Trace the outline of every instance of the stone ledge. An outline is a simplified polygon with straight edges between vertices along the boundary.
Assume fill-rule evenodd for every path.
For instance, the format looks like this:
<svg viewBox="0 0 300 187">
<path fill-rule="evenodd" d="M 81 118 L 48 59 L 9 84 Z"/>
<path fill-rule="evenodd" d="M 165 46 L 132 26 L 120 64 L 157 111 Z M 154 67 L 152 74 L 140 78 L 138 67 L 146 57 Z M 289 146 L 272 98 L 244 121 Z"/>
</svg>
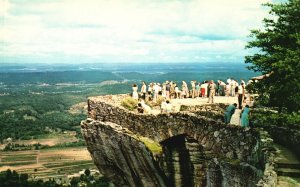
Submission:
<svg viewBox="0 0 300 187">
<path fill-rule="evenodd" d="M 128 129 L 137 135 L 144 136 L 159 142 L 176 135 L 185 134 L 195 138 L 200 143 L 208 150 L 210 149 L 215 153 L 233 159 L 237 158 L 252 163 L 257 161 L 252 160 L 252 156 L 257 149 L 259 139 L 258 132 L 252 130 L 248 131 L 239 126 L 229 126 L 211 119 L 197 115 L 193 113 L 186 111 L 175 113 L 152 115 L 151 114 L 147 115 L 135 113 L 118 106 L 115 101 L 123 97 L 128 97 L 125 95 L 105 96 L 89 98 L 88 102 L 89 116 L 100 121 L 111 122 L 115 123 L 123 127 Z M 110 103 L 114 100 L 113 104 Z"/>
<path fill-rule="evenodd" d="M 141 149 L 136 145 L 141 145 L 141 141 L 133 136 L 142 136 L 147 137 L 158 143 L 178 135 L 183 135 L 188 136 L 204 147 L 205 152 L 211 152 L 213 157 L 221 160 L 225 158 L 230 159 L 237 160 L 242 163 L 248 164 L 247 168 L 254 167 L 250 165 L 259 165 L 259 163 L 265 166 L 265 173 L 261 183 L 265 184 L 268 183 L 272 184 L 274 178 L 271 157 L 269 153 L 269 149 L 264 143 L 269 141 L 267 137 L 261 141 L 262 135 L 255 130 L 246 130 L 238 126 L 228 126 L 221 122 L 215 120 L 222 117 L 220 114 L 225 106 L 219 104 L 200 106 L 185 107 L 185 112 L 151 115 L 140 114 L 129 111 L 120 105 L 121 99 L 129 96 L 127 95 L 116 96 L 111 96 L 91 97 L 88 101 L 88 109 L 89 117 L 95 120 L 88 119 L 89 126 L 82 124 L 83 133 L 85 137 L 89 137 L 86 132 L 93 135 L 86 139 L 90 152 L 98 157 L 109 160 L 120 156 L 114 154 L 132 154 L 132 149 Z M 112 152 L 109 151 L 104 153 L 111 156 L 105 156 L 97 146 L 97 142 L 102 141 L 102 148 L 112 149 Z M 105 167 L 105 164 L 94 156 L 97 167 Z M 121 152 L 116 150 L 116 147 L 126 147 L 129 151 Z M 112 175 L 113 169 L 104 172 Z M 205 112 L 212 117 L 203 117 Z M 147 147 L 143 144 L 142 149 L 147 151 Z M 140 168 L 145 166 L 135 165 L 131 167 L 136 167 Z M 106 136 L 109 132 L 116 135 Z M 190 151 L 195 151 L 192 145 Z M 135 177 L 129 174 L 128 177 L 132 177 L 130 180 Z M 125 185 L 127 179 L 122 179 Z M 232 184 L 239 184 L 228 180 Z M 124 176 L 121 171 L 118 175 Z M 105 133 L 99 134 L 100 130 Z M 105 136 L 104 140 L 100 136 Z M 235 167 L 227 166 L 232 169 Z M 114 145 L 110 139 L 113 139 Z M 148 149 L 147 155 L 150 154 Z M 121 180 L 116 176 L 117 180 Z M 108 145 L 103 144 L 108 142 Z M 158 168 L 157 172 L 160 172 Z"/>
</svg>

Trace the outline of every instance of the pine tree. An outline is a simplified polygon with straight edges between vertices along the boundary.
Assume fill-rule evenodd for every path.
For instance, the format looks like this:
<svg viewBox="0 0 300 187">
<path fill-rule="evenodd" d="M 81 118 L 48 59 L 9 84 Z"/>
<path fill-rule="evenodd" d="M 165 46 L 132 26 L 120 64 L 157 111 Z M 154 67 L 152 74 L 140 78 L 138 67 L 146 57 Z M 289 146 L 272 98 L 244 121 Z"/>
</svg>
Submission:
<svg viewBox="0 0 300 187">
<path fill-rule="evenodd" d="M 246 48 L 256 50 L 256 53 L 245 57 L 245 62 L 250 64 L 249 69 L 258 72 L 271 75 L 253 84 L 254 86 L 260 94 L 260 98 L 265 99 L 267 106 L 279 107 L 279 110 L 285 109 L 290 112 L 300 110 L 300 0 L 289 0 L 288 2 L 279 4 L 273 4 L 269 3 L 264 5 L 271 8 L 269 13 L 271 17 L 263 19 L 264 29 L 260 30 L 252 30 L 250 36 L 254 39 L 247 44 Z"/>
</svg>

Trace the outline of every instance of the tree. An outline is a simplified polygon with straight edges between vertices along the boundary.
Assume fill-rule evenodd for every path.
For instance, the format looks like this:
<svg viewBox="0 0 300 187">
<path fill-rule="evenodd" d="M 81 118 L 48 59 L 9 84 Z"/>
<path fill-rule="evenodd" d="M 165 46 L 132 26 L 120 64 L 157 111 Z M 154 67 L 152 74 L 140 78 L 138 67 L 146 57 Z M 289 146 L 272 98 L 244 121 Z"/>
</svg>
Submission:
<svg viewBox="0 0 300 187">
<path fill-rule="evenodd" d="M 273 4 L 269 3 L 264 5 L 271 8 L 269 13 L 271 17 L 263 19 L 264 29 L 262 30 L 252 30 L 250 36 L 254 39 L 247 44 L 246 48 L 258 50 L 256 54 L 250 55 L 245 57 L 245 62 L 250 64 L 249 69 L 258 72 L 271 75 L 253 84 L 254 86 L 260 94 L 260 98 L 264 98 L 268 106 L 278 107 L 280 112 L 284 109 L 290 112 L 300 110 L 300 20 L 300 0 L 289 0 L 288 2 L 279 4 Z"/>
</svg>

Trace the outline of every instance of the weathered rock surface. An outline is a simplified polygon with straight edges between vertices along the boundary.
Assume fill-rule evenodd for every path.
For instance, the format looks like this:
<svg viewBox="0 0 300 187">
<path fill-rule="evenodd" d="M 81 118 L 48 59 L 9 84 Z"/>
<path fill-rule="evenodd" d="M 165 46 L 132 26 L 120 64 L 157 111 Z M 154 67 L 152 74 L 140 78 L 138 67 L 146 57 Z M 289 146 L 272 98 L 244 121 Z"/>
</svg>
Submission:
<svg viewBox="0 0 300 187">
<path fill-rule="evenodd" d="M 266 182 L 274 180 L 260 180 L 262 178 L 269 178 L 262 172 L 268 161 L 269 155 L 265 145 L 261 141 L 261 134 L 254 130 L 246 130 L 237 126 L 229 126 L 217 120 L 221 118 L 221 112 L 227 106 L 221 104 L 206 106 L 195 106 L 191 107 L 187 106 L 181 108 L 182 112 L 169 114 L 147 115 L 129 111 L 120 106 L 120 100 L 126 96 L 106 96 L 89 98 L 88 103 L 88 109 L 89 119 L 82 122 L 82 132 L 86 140 L 88 149 L 101 173 L 110 179 L 117 186 L 253 186 L 259 181 L 264 185 Z M 161 144 L 162 150 L 161 154 L 154 156 L 144 143 L 139 140 L 139 136 L 147 137 Z"/>
<path fill-rule="evenodd" d="M 95 164 L 99 168 L 100 172 L 105 174 L 112 182 L 118 186 L 165 186 L 167 183 L 166 178 L 160 170 L 152 154 L 143 142 L 139 141 L 132 133 L 118 125 L 108 122 L 105 123 L 88 119 L 81 123 L 82 132 L 86 140 L 88 149 L 91 154 Z"/>
</svg>

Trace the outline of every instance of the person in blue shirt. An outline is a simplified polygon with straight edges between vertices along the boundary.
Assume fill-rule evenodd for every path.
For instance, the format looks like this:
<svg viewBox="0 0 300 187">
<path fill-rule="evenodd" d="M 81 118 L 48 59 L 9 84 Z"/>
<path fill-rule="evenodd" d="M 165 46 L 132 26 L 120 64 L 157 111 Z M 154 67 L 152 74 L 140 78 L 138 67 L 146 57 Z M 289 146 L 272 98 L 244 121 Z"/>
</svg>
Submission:
<svg viewBox="0 0 300 187">
<path fill-rule="evenodd" d="M 241 113 L 241 117 L 240 122 L 241 120 L 241 126 L 244 127 L 249 127 L 249 118 L 250 112 L 249 105 L 246 105 L 242 111 Z"/>
<path fill-rule="evenodd" d="M 224 115 L 224 120 L 225 124 L 229 124 L 231 120 L 231 118 L 234 113 L 237 106 L 237 104 L 235 103 L 230 105 L 226 108 Z"/>
</svg>

